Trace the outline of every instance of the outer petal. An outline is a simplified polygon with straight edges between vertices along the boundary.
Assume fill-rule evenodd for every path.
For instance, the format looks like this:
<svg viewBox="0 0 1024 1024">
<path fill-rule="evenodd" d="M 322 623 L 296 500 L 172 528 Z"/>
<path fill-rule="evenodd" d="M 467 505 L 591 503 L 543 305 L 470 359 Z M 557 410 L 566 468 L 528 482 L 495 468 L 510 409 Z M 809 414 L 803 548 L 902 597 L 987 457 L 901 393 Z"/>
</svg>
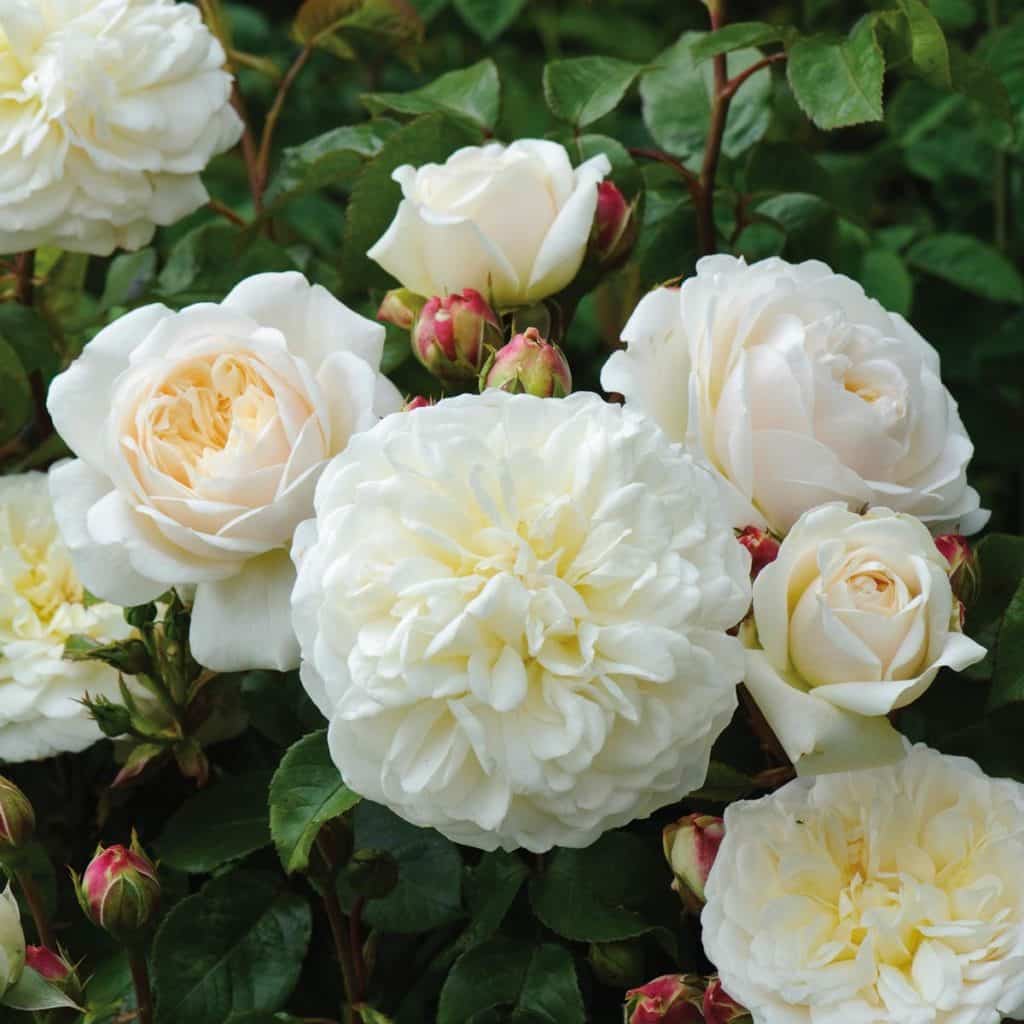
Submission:
<svg viewBox="0 0 1024 1024">
<path fill-rule="evenodd" d="M 95 540 L 88 527 L 87 520 L 90 510 L 102 499 L 112 493 L 112 484 L 82 460 L 68 460 L 52 468 L 49 474 L 50 489 L 56 517 L 64 540 L 71 552 L 75 568 L 85 587 L 94 595 L 124 606 L 133 606 L 153 600 L 167 589 L 167 583 L 155 580 L 143 575 L 132 565 L 129 550 L 126 545 L 117 542 L 101 543 Z"/>
<path fill-rule="evenodd" d="M 258 668 L 282 671 L 298 667 L 299 649 L 290 620 L 290 596 L 296 573 L 287 552 L 274 551 L 247 562 L 238 574 L 223 580 L 202 583 L 198 586 L 192 614 L 190 641 L 193 654 L 199 663 L 216 671 L 239 671 Z"/>
</svg>

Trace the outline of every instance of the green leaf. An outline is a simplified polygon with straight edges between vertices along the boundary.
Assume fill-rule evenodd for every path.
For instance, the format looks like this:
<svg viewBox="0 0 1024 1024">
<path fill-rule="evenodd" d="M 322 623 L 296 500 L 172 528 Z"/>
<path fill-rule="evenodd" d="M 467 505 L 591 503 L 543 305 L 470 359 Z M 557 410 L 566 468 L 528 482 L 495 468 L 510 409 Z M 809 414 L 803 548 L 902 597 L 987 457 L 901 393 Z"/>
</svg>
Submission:
<svg viewBox="0 0 1024 1024">
<path fill-rule="evenodd" d="M 326 730 L 320 730 L 295 743 L 284 755 L 270 785 L 270 827 L 272 836 L 284 869 L 288 874 L 306 869 L 312 844 L 324 824 L 355 806 L 360 798 L 345 786 L 328 750 Z"/>
<path fill-rule="evenodd" d="M 633 257 L 639 267 L 642 286 L 647 289 L 678 275 L 686 275 L 691 272 L 697 257 L 697 231 L 694 210 L 689 194 L 677 188 L 650 188 L 646 191 L 642 225 Z"/>
<path fill-rule="evenodd" d="M 979 104 L 987 115 L 996 117 L 1012 126 L 1014 122 L 1014 109 L 1006 86 L 994 70 L 977 58 L 966 53 L 955 45 L 949 45 L 951 67 L 952 87 L 958 92 Z"/>
<path fill-rule="evenodd" d="M 312 922 L 308 903 L 271 876 L 238 870 L 210 881 L 199 893 L 182 899 L 168 914 L 156 936 L 152 953 L 152 968 L 157 1003 L 156 1024 L 221 1024 L 235 1011 L 280 1009 L 296 984 L 310 938 Z"/>
<path fill-rule="evenodd" d="M 987 678 L 992 675 L 1003 617 L 1024 578 L 1024 537 L 996 533 L 987 536 L 977 545 L 976 554 L 982 584 L 975 602 L 968 607 L 965 626 L 969 635 L 988 649 L 988 654 L 982 663 L 967 670 L 973 678 Z"/>
<path fill-rule="evenodd" d="M 385 111 L 416 115 L 441 111 L 466 118 L 483 129 L 493 129 L 500 113 L 501 86 L 498 70 L 493 60 L 487 58 L 469 67 L 444 74 L 422 88 L 404 93 L 367 93 L 360 98 L 372 115 Z"/>
<path fill-rule="evenodd" d="M 654 68 L 641 76 L 640 83 L 644 120 L 652 136 L 661 147 L 686 161 L 703 153 L 710 126 L 711 97 L 713 90 L 713 68 L 709 62 L 696 63 L 691 48 L 704 37 L 702 33 L 688 32 L 656 59 Z M 760 140 L 770 124 L 771 70 L 766 68 L 753 75 L 733 97 L 723 138 L 723 152 L 732 159 Z M 745 48 L 728 55 L 728 74 L 734 75 L 747 69 L 763 57 L 759 49 Z"/>
<path fill-rule="evenodd" d="M 339 127 L 309 140 L 301 145 L 284 149 L 279 166 L 266 192 L 265 199 L 267 205 L 278 208 L 291 199 L 326 187 L 349 188 L 367 161 L 378 154 L 385 141 L 399 126 L 394 122 L 384 118 L 367 123 Z"/>
<path fill-rule="evenodd" d="M 60 359 L 56 343 L 44 319 L 36 310 L 14 303 L 0 304 L 0 334 L 14 350 L 27 374 L 38 372 L 44 383 L 48 383 L 60 368 Z"/>
<path fill-rule="evenodd" d="M 671 923 L 671 905 L 666 895 L 672 879 L 658 846 L 630 833 L 620 831 L 607 833 L 591 846 L 584 849 L 557 849 L 552 855 L 545 871 L 533 879 L 530 886 L 530 898 L 535 914 L 544 925 L 566 939 L 583 942 L 605 942 L 631 938 L 653 932 L 669 951 L 674 949 L 675 938 L 667 926 Z"/>
<path fill-rule="evenodd" d="M 510 939 L 498 938 L 467 952 L 456 961 L 442 991 L 437 1020 L 438 1024 L 471 1024 L 480 1013 L 500 1007 L 506 1007 L 527 1018 L 548 1024 L 582 1024 L 586 1018 L 571 953 L 563 947 L 552 944 L 534 945 Z"/>
<path fill-rule="evenodd" d="M 909 32 L 909 47 L 911 59 L 918 73 L 933 85 L 947 89 L 952 87 L 950 55 L 943 29 L 933 14 L 922 0 L 898 0 L 900 10 L 905 17 Z"/>
<path fill-rule="evenodd" d="M 1005 25 L 987 35 L 982 41 L 975 54 L 978 59 L 974 63 L 983 66 L 986 72 L 994 73 L 1000 80 L 1005 89 L 1016 127 L 1015 137 L 1006 141 L 1006 147 L 1014 149 L 1017 153 L 1024 152 L 1024 13 L 1018 15 Z M 958 72 L 954 66 L 954 76 Z"/>
<path fill-rule="evenodd" d="M 114 257 L 108 268 L 104 290 L 100 303 L 101 309 L 108 310 L 113 307 L 131 305 L 139 301 L 145 294 L 155 275 L 157 262 L 157 254 L 154 248 L 144 248 L 132 253 L 121 253 Z"/>
<path fill-rule="evenodd" d="M 491 937 L 498 929 L 528 876 L 526 865 L 518 856 L 502 851 L 486 852 L 474 869 L 467 869 L 464 886 L 465 900 L 471 922 L 458 940 L 458 948 L 468 949 Z"/>
<path fill-rule="evenodd" d="M 847 39 L 838 40 L 822 35 L 807 37 L 799 40 L 789 49 L 788 78 L 798 104 L 818 127 L 827 130 L 873 121 L 881 121 L 883 116 L 882 89 L 884 73 L 884 58 L 877 41 L 873 22 L 867 16 L 859 21 Z"/>
<path fill-rule="evenodd" d="M 748 47 L 759 47 L 766 44 L 788 41 L 796 35 L 795 30 L 789 27 L 751 21 L 749 22 L 736 22 L 705 35 L 691 46 L 691 55 L 695 61 L 699 62 L 715 56 Z"/>
<path fill-rule="evenodd" d="M 293 34 L 298 42 L 324 49 L 345 60 L 357 60 L 366 45 L 398 54 L 412 60 L 423 37 L 424 26 L 415 8 L 405 0 L 304 0 L 293 21 Z"/>
<path fill-rule="evenodd" d="M 989 695 L 988 710 L 993 711 L 1015 703 L 1024 702 L 1024 579 L 1018 586 L 1006 609 L 999 629 L 991 691 Z"/>
<path fill-rule="evenodd" d="M 868 250 L 864 255 L 858 277 L 867 294 L 878 301 L 889 310 L 908 317 L 911 309 L 913 297 L 913 281 L 904 261 L 899 254 L 889 249 L 880 247 Z"/>
<path fill-rule="evenodd" d="M 836 191 L 832 177 L 826 169 L 805 147 L 785 142 L 764 142 L 752 150 L 746 172 L 746 188 L 753 193 L 807 193 L 831 199 Z"/>
<path fill-rule="evenodd" d="M 364 800 L 357 805 L 352 816 L 355 848 L 381 850 L 388 854 L 398 863 L 399 882 L 386 897 L 369 901 L 363 916 L 371 926 L 382 931 L 410 934 L 426 932 L 458 920 L 462 915 L 462 862 L 456 846 L 435 831 L 411 825 L 380 805 Z M 350 906 L 354 896 L 343 875 L 339 882 L 339 893 L 345 906 Z"/>
<path fill-rule="evenodd" d="M 545 66 L 543 77 L 544 93 L 548 106 L 554 115 L 578 127 L 585 127 L 611 111 L 618 105 L 641 70 L 640 65 L 608 57 L 587 56 L 578 58 L 552 61 Z"/>
<path fill-rule="evenodd" d="M 755 788 L 753 781 L 749 776 L 720 761 L 711 760 L 703 787 L 688 795 L 687 800 L 692 800 L 719 803 L 729 803 L 749 795 Z"/>
<path fill-rule="evenodd" d="M 493 42 L 511 25 L 525 4 L 526 0 L 454 0 L 454 6 L 468 26 L 485 42 Z"/>
<path fill-rule="evenodd" d="M 167 821 L 158 843 L 160 861 L 175 869 L 191 873 L 208 873 L 228 862 L 245 856 L 268 845 L 271 839 L 268 819 L 267 800 L 271 772 L 260 771 L 220 779 L 186 800 Z"/>
<path fill-rule="evenodd" d="M 31 967 L 25 966 L 18 981 L 4 992 L 0 1004 L 11 1009 L 26 1011 L 40 1011 L 61 1008 L 78 1009 L 77 1004 L 59 988 L 49 982 Z"/>
<path fill-rule="evenodd" d="M 914 267 L 932 274 L 965 290 L 996 302 L 1024 303 L 1024 281 L 1014 265 L 999 251 L 971 235 L 955 233 L 942 233 L 923 238 L 912 245 L 907 253 L 908 262 Z"/>
<path fill-rule="evenodd" d="M 28 375 L 17 352 L 4 336 L 0 334 L 0 392 L 3 396 L 3 401 L 0 405 L 0 442 L 6 441 L 18 433 L 33 417 L 34 407 L 32 391 Z"/>
<path fill-rule="evenodd" d="M 397 167 L 407 163 L 418 165 L 430 162 L 442 162 L 456 149 L 479 142 L 478 134 L 464 123 L 441 114 L 430 114 L 419 118 L 395 132 L 385 143 L 377 157 L 364 167 L 353 187 L 348 207 L 342 256 L 342 284 L 346 293 L 358 292 L 370 287 L 391 287 L 392 279 L 366 257 L 366 252 L 383 234 L 396 212 L 401 198 L 401 188 L 390 177 Z"/>
</svg>

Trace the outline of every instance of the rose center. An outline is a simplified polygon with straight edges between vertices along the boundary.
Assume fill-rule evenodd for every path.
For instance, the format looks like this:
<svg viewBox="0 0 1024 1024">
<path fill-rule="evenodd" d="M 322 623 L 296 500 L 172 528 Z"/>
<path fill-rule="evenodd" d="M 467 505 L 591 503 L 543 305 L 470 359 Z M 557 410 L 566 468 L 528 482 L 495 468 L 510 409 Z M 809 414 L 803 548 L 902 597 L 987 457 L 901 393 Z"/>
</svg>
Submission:
<svg viewBox="0 0 1024 1024">
<path fill-rule="evenodd" d="M 897 587 L 891 575 L 883 570 L 874 569 L 854 573 L 847 580 L 855 605 L 864 611 L 887 611 L 894 610 L 898 602 Z"/>
</svg>

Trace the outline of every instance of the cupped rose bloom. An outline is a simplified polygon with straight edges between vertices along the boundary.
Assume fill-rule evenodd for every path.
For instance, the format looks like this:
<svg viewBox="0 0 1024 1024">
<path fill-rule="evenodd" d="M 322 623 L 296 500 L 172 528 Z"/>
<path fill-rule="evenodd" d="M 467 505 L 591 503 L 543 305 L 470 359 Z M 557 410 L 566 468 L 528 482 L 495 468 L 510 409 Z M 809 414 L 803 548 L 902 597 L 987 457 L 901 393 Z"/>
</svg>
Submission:
<svg viewBox="0 0 1024 1024">
<path fill-rule="evenodd" d="M 725 810 L 726 834 L 709 880 L 702 920 L 703 944 L 729 994 L 749 1009 L 756 1024 L 993 1024 L 1024 1011 L 1024 788 L 1017 781 L 989 779 L 968 759 L 948 757 L 919 745 L 895 766 L 794 781 L 761 800 L 734 803 Z"/>
<path fill-rule="evenodd" d="M 0 894 L 0 998 L 18 982 L 24 969 L 26 960 L 26 943 L 21 923 L 20 908 L 9 883 Z"/>
<path fill-rule="evenodd" d="M 59 3 L 32 0 L 5 0 L 0 5 L 0 252 L 13 252 L 48 245 L 79 252 L 107 255 L 117 246 L 134 249 L 150 241 L 156 225 L 171 224 L 203 205 L 209 197 L 198 176 L 212 157 L 236 144 L 243 124 L 230 105 L 231 77 L 224 69 L 225 53 L 192 4 L 163 0 L 63 0 Z"/>
<path fill-rule="evenodd" d="M 612 167 L 603 153 L 573 169 L 566 148 L 552 141 L 525 138 L 507 146 L 497 143 L 459 149 L 443 165 L 401 166 L 392 175 L 402 188 L 403 198 L 388 229 L 367 254 L 411 291 L 426 296 L 441 296 L 472 287 L 500 308 L 532 303 L 562 290 L 573 280 L 582 265 L 597 207 L 599 183 Z"/>
<path fill-rule="evenodd" d="M 734 712 L 743 650 L 726 632 L 744 613 L 749 603 L 749 557 L 723 522 L 712 478 L 646 419 L 583 392 L 558 401 L 494 391 L 444 401 L 411 416 L 391 417 L 357 438 L 326 470 L 316 491 L 316 519 L 299 528 L 293 552 L 300 570 L 292 600 L 305 688 L 329 720 L 330 752 L 348 786 L 420 826 L 433 826 L 456 841 L 484 849 L 583 847 L 606 831 L 648 814 L 703 784 L 711 746 Z"/>
<path fill-rule="evenodd" d="M 101 643 L 117 642 L 133 634 L 119 607 L 108 603 L 88 601 L 70 554 L 59 533 L 45 474 L 33 473 L 0 477 L 0 761 L 21 762 L 84 749 L 102 738 L 100 730 L 80 702 L 84 694 L 119 699 L 118 671 L 97 661 L 71 662 L 63 659 L 64 641 L 78 633 Z"/>
<path fill-rule="evenodd" d="M 922 696 L 944 665 L 959 671 L 983 658 L 985 649 L 960 632 L 959 607 L 948 580 L 949 564 L 936 547 L 926 528 L 915 518 L 877 507 L 860 516 L 835 503 L 805 513 L 782 542 L 777 558 L 760 571 L 753 588 L 753 627 L 741 631 L 748 644 L 745 684 L 801 775 L 885 764 L 903 757 L 903 740 L 885 716 Z"/>
<path fill-rule="evenodd" d="M 816 260 L 794 265 L 773 257 L 748 266 L 742 259 L 720 255 L 701 259 L 696 274 L 678 289 L 660 288 L 642 299 L 623 332 L 627 350 L 613 354 L 601 374 L 604 389 L 624 394 L 626 402 L 653 417 L 674 440 L 685 441 L 719 473 L 735 527 L 765 526 L 784 534 L 805 510 L 840 499 L 852 509 L 878 504 L 917 516 L 935 530 L 958 528 L 963 534 L 979 531 L 988 517 L 965 476 L 973 450 L 951 396 L 941 382 L 938 354 L 905 320 L 866 296 L 860 285 Z"/>
<path fill-rule="evenodd" d="M 190 640 L 197 661 L 216 670 L 295 667 L 299 655 L 287 612 L 294 571 L 288 553 L 295 526 L 311 514 L 314 486 L 326 462 L 345 447 L 351 436 L 401 406 L 401 396 L 379 371 L 385 329 L 350 311 L 325 290 L 296 273 L 258 275 L 240 283 L 221 304 L 199 304 L 176 313 L 160 305 L 147 306 L 118 319 L 89 343 L 77 361 L 53 381 L 47 403 L 56 428 L 79 458 L 52 470 L 51 483 L 58 519 L 82 580 L 92 593 L 127 606 L 151 601 L 172 586 L 196 585 Z"/>
</svg>

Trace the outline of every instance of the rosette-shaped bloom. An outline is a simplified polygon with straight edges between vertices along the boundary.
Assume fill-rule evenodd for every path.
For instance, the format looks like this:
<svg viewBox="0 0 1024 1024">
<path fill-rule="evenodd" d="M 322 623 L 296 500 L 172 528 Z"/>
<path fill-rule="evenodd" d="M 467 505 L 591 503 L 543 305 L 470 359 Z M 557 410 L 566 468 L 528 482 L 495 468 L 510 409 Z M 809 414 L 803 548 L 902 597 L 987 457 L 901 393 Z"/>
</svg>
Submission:
<svg viewBox="0 0 1024 1024">
<path fill-rule="evenodd" d="M 1024 787 L 1014 781 L 988 779 L 973 762 L 917 747 L 895 766 L 794 781 L 761 800 L 734 803 L 725 811 L 726 833 L 708 883 L 702 921 L 704 946 L 729 994 L 749 1009 L 756 1024 L 993 1024 L 1024 1012 Z"/>
<path fill-rule="evenodd" d="M 650 813 L 703 783 L 712 744 L 733 714 L 743 658 L 737 641 L 725 633 L 747 609 L 749 557 L 723 521 L 713 480 L 648 420 L 583 393 L 558 401 L 494 391 L 447 400 L 409 416 L 391 417 L 357 438 L 326 470 L 316 492 L 316 519 L 299 528 L 294 553 L 300 570 L 292 601 L 305 687 L 329 720 L 329 749 L 348 786 L 420 826 L 433 826 L 456 841 L 486 849 L 588 845 L 604 831 Z"/>
<path fill-rule="evenodd" d="M 312 286 L 298 273 L 256 275 L 239 284 L 221 304 L 194 305 L 176 313 L 160 305 L 147 306 L 122 317 L 95 336 L 75 363 L 53 381 L 47 402 L 55 426 L 79 459 L 54 468 L 50 478 L 58 519 L 82 581 L 93 594 L 126 606 L 149 602 L 172 586 L 196 584 L 190 638 L 193 654 L 200 663 L 217 670 L 294 667 L 299 657 L 287 610 L 294 572 L 288 553 L 295 527 L 311 514 L 315 484 L 327 460 L 344 448 L 352 434 L 373 425 L 381 414 L 400 409 L 401 395 L 379 372 L 385 328 L 352 312 L 320 286 Z"/>
<path fill-rule="evenodd" d="M 105 255 L 117 247 L 136 248 L 149 242 L 156 225 L 171 224 L 203 205 L 209 197 L 198 176 L 213 156 L 230 148 L 241 137 L 242 125 L 229 102 L 231 84 L 222 47 L 204 25 L 195 5 L 167 0 L 5 0 L 0 6 L 0 253 L 46 246 Z"/>
<path fill-rule="evenodd" d="M 875 507 L 861 517 L 835 502 L 804 514 L 784 540 L 775 560 L 762 569 L 753 586 L 753 626 L 742 631 L 749 645 L 745 683 L 800 773 L 836 771 L 887 763 L 903 757 L 903 741 L 886 716 L 922 696 L 944 665 L 959 671 L 983 658 L 986 650 L 961 632 L 959 608 L 949 582 L 950 565 L 917 519 Z"/>
<path fill-rule="evenodd" d="M 774 257 L 751 265 L 729 255 L 702 258 L 695 274 L 678 289 L 660 289 L 643 298 L 622 333 L 628 349 L 612 355 L 602 372 L 602 385 L 656 420 L 676 441 L 684 440 L 720 473 L 735 527 L 768 526 L 782 534 L 809 508 L 840 499 L 854 509 L 875 503 L 917 516 L 933 528 L 977 532 L 989 517 L 965 480 L 973 449 L 951 396 L 941 382 L 938 353 L 899 315 L 888 312 L 854 281 L 815 261 L 793 265 Z"/>
<path fill-rule="evenodd" d="M 459 149 L 443 165 L 401 166 L 392 174 L 404 194 L 392 224 L 367 254 L 409 289 L 423 296 L 441 296 L 472 287 L 499 308 L 530 304 L 562 290 L 573 280 L 583 262 L 598 203 L 598 183 L 612 169 L 604 154 L 591 158 L 574 170 L 565 147 L 551 141 L 525 138 L 507 146 L 497 143 Z"/>
<path fill-rule="evenodd" d="M 118 695 L 118 672 L 99 661 L 63 661 L 64 642 L 73 634 L 82 634 L 104 644 L 128 638 L 132 632 L 118 607 L 104 602 L 87 602 L 83 586 L 72 565 L 72 558 L 58 531 L 45 473 L 31 473 L 0 477 L 0 761 L 20 762 L 83 749 L 100 739 L 102 734 L 80 702 L 85 693 L 115 699 Z"/>
</svg>

